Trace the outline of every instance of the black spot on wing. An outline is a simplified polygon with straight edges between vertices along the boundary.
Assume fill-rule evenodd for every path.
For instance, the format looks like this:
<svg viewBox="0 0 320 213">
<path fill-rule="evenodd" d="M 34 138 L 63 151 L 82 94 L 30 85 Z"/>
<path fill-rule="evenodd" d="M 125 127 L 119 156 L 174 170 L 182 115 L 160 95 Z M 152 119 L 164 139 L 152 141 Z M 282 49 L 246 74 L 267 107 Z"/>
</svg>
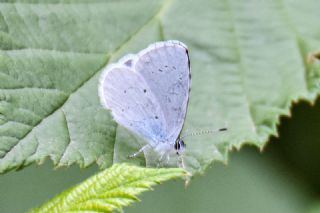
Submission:
<svg viewBox="0 0 320 213">
<path fill-rule="evenodd" d="M 132 59 L 128 60 L 124 63 L 124 64 L 129 67 L 131 67 L 132 63 Z"/>
</svg>

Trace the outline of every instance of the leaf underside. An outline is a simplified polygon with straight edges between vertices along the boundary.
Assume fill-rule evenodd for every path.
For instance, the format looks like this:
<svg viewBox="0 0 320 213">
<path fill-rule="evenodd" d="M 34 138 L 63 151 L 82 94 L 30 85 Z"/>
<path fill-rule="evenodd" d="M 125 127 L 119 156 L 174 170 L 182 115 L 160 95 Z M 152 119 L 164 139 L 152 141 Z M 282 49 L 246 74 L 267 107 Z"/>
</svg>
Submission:
<svg viewBox="0 0 320 213">
<path fill-rule="evenodd" d="M 303 99 L 313 102 L 318 93 L 320 71 L 318 63 L 306 59 L 307 55 L 318 50 L 320 46 L 320 30 L 318 22 L 318 13 L 320 9 L 320 2 L 315 0 L 305 2 L 292 0 L 273 1 L 217 0 L 174 0 L 154 1 L 146 0 L 130 1 L 48 0 L 39 2 L 35 0 L 0 1 L 0 173 L 20 168 L 34 162 L 41 163 L 47 158 L 51 159 L 56 166 L 66 166 L 75 163 L 85 167 L 95 162 L 103 169 L 117 162 L 129 161 L 136 164 L 150 166 L 149 158 L 128 159 L 127 156 L 135 152 L 141 147 L 141 143 L 126 130 L 115 123 L 109 112 L 102 108 L 99 102 L 97 90 L 99 76 L 103 67 L 128 53 L 134 53 L 156 41 L 174 39 L 184 42 L 189 48 L 192 71 L 192 87 L 185 129 L 215 129 L 227 127 L 228 131 L 222 134 L 186 138 L 187 149 L 184 155 L 186 166 L 192 173 L 201 172 L 214 160 L 226 160 L 227 153 L 233 146 L 238 148 L 245 143 L 252 143 L 262 148 L 270 136 L 277 134 L 276 128 L 280 115 L 288 115 L 292 102 Z"/>
</svg>

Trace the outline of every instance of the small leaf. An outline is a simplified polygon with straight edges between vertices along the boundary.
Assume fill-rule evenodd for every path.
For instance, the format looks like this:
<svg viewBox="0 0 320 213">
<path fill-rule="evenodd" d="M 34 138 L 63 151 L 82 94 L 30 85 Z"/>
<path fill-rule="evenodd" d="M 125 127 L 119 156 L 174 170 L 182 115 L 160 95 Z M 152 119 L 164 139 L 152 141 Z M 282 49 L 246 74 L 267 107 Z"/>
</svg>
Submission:
<svg viewBox="0 0 320 213">
<path fill-rule="evenodd" d="M 33 210 L 29 213 L 61 212 L 112 212 L 115 210 L 120 210 L 124 207 L 138 200 L 137 195 L 143 192 L 151 189 L 151 187 L 167 180 L 184 177 L 187 173 L 182 169 L 178 168 L 158 169 L 153 169 L 143 168 L 126 164 L 115 164 L 110 168 L 103 171 L 80 184 L 64 192 L 39 208 Z"/>
</svg>

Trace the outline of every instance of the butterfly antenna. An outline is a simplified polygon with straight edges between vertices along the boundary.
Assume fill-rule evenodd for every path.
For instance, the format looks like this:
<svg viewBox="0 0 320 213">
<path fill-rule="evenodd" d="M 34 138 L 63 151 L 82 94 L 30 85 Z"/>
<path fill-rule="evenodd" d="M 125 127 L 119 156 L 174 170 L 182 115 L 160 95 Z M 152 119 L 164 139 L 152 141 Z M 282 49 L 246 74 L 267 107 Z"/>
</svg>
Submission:
<svg viewBox="0 0 320 213">
<path fill-rule="evenodd" d="M 201 130 L 197 132 L 193 132 L 182 136 L 181 139 L 182 139 L 189 136 L 196 136 L 206 134 L 213 134 L 218 132 L 227 131 L 227 128 L 221 128 L 217 130 Z"/>
</svg>

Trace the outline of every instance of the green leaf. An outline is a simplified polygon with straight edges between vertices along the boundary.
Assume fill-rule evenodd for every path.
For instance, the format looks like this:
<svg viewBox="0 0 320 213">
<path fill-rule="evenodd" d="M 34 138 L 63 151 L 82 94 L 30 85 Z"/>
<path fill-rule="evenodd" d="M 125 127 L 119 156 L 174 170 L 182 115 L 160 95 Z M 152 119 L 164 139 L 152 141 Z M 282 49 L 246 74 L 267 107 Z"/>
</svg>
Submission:
<svg viewBox="0 0 320 213">
<path fill-rule="evenodd" d="M 306 2 L 291 0 L 276 1 L 240 0 L 202 0 L 198 1 L 184 0 L 93 1 L 51 0 L 38 2 L 33 0 L 23 0 L 0 4 L 0 172 L 20 168 L 34 162 L 42 163 L 46 158 L 50 157 L 57 167 L 77 163 L 83 168 L 95 162 L 104 169 L 117 162 L 128 161 L 142 165 L 153 166 L 152 158 L 127 159 L 128 154 L 136 152 L 142 144 L 130 133 L 115 123 L 109 113 L 101 107 L 97 94 L 97 86 L 101 68 L 127 53 L 138 51 L 154 41 L 172 39 L 180 40 L 188 45 L 190 50 L 193 83 L 186 122 L 185 129 L 213 129 L 226 127 L 230 130 L 224 134 L 187 138 L 187 150 L 184 155 L 186 167 L 192 172 L 201 172 L 214 160 L 226 160 L 227 152 L 234 147 L 240 148 L 244 143 L 252 143 L 262 148 L 271 135 L 277 135 L 276 126 L 281 115 L 288 115 L 292 102 L 304 99 L 312 102 L 319 92 L 319 83 L 320 71 L 318 64 L 306 59 L 308 54 L 319 50 L 320 45 L 318 21 L 319 1 L 311 0 Z"/>
<path fill-rule="evenodd" d="M 135 166 L 124 164 L 115 164 L 110 168 L 93 176 L 82 183 L 64 192 L 39 208 L 32 210 L 33 213 L 56 212 L 112 212 L 115 210 L 122 210 L 122 206 L 126 206 L 138 200 L 137 195 L 143 192 L 151 189 L 151 187 L 164 181 L 185 176 L 186 174 L 184 170 L 179 168 L 158 169 L 142 168 Z"/>
</svg>

